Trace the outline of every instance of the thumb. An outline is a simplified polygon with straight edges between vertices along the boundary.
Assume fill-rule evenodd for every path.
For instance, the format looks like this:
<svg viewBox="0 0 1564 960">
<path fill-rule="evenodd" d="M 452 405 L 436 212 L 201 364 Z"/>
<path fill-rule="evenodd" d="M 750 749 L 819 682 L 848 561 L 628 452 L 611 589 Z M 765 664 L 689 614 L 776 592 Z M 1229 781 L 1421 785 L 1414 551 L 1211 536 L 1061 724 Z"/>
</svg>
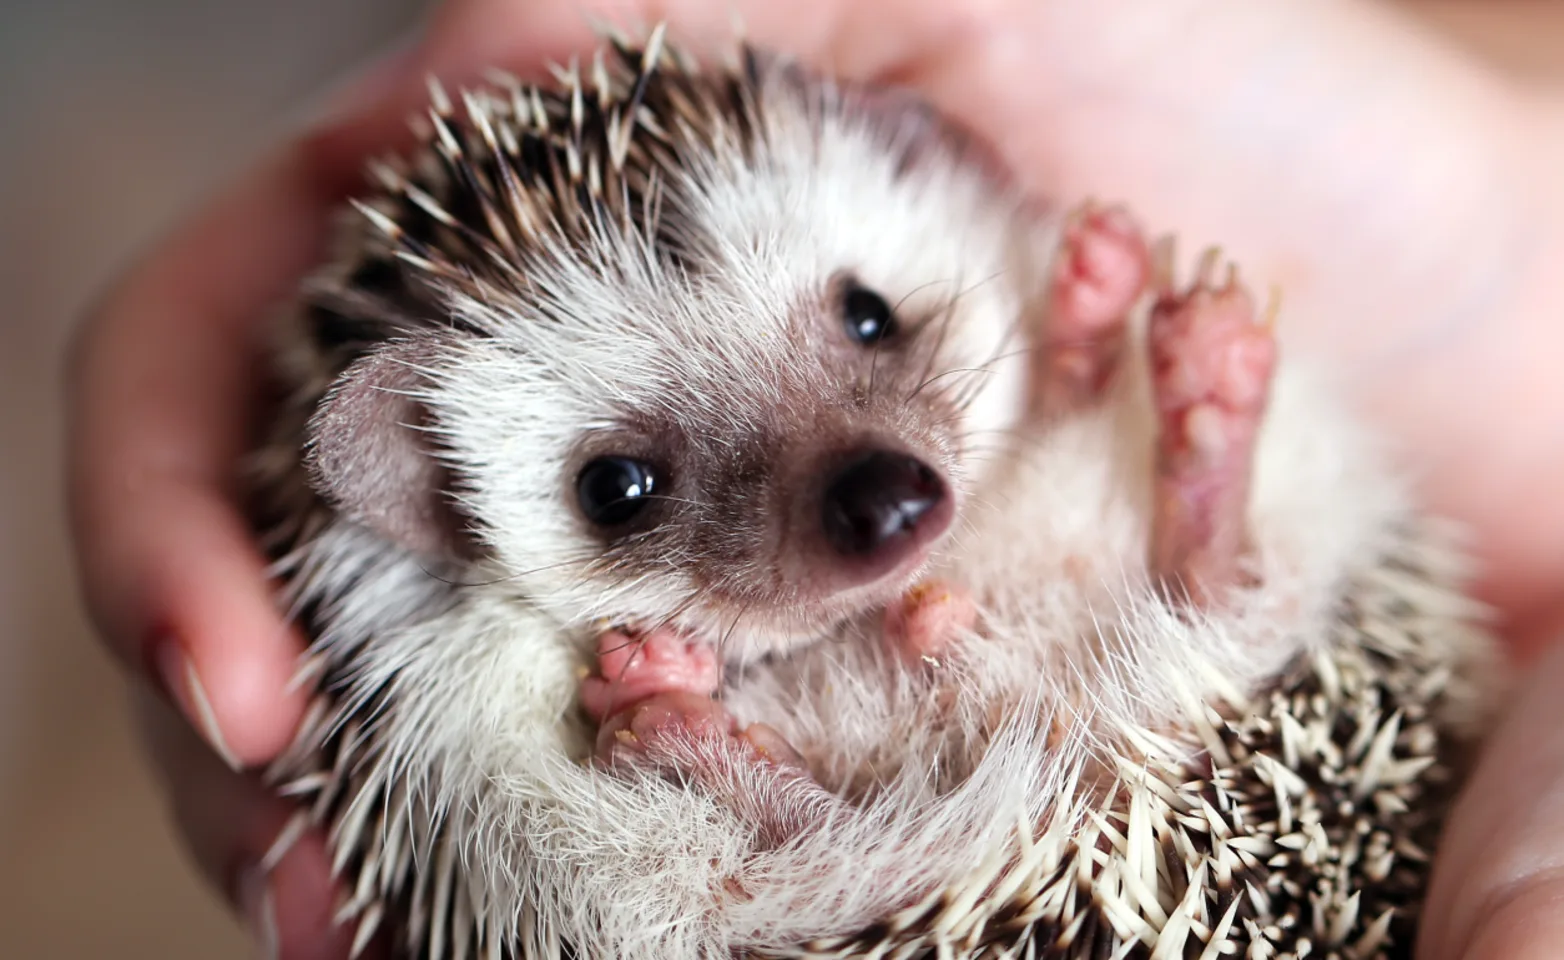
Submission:
<svg viewBox="0 0 1564 960">
<path fill-rule="evenodd" d="M 1419 960 L 1539 960 L 1561 956 L 1564 942 L 1564 696 L 1564 643 L 1557 643 L 1531 668 L 1508 708 L 1508 714 L 1488 742 L 1464 793 L 1453 810 L 1435 860 L 1417 954 Z"/>
</svg>

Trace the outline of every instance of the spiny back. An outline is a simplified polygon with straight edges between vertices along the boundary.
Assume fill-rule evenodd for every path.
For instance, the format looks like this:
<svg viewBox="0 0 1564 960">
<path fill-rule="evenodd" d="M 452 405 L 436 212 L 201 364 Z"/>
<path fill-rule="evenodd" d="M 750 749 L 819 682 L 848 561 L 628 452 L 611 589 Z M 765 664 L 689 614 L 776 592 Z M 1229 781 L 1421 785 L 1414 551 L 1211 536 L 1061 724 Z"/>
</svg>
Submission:
<svg viewBox="0 0 1564 960">
<path fill-rule="evenodd" d="M 663 43 L 660 30 L 641 48 L 617 40 L 594 57 L 589 71 L 556 69 L 555 86 L 528 85 L 502 77 L 489 89 L 463 92 L 460 111 L 441 87 L 432 85 L 432 107 L 418 129 L 419 143 L 410 160 L 388 159 L 371 165 L 375 193 L 354 203 L 365 219 L 347 229 L 357 252 L 352 265 L 314 283 L 314 336 L 322 348 L 384 339 L 387 317 L 421 324 L 461 324 L 434 305 L 437 296 L 458 294 L 480 299 L 529 294 L 532 268 L 567 257 L 590 261 L 605 237 L 640 238 L 645 255 L 676 263 L 682 261 L 689 229 L 665 200 L 669 189 L 688 176 L 698 157 L 729 151 L 746 153 L 758 128 L 761 64 L 755 51 L 743 48 L 738 64 L 723 70 L 704 70 Z"/>
</svg>

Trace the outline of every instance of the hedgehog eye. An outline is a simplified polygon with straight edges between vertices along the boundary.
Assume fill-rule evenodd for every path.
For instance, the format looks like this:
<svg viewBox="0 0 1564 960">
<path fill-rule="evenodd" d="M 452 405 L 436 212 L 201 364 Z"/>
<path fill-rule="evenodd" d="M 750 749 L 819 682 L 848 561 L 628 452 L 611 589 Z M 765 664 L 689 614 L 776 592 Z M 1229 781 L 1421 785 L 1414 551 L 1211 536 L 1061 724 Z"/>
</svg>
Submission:
<svg viewBox="0 0 1564 960">
<path fill-rule="evenodd" d="M 895 334 L 898 328 L 896 318 L 889 304 L 878 294 L 860 285 L 852 284 L 844 292 L 841 303 L 842 315 L 848 334 L 855 342 L 864 345 L 874 344 Z"/>
<path fill-rule="evenodd" d="M 609 456 L 592 460 L 582 470 L 577 479 L 577 494 L 581 509 L 589 521 L 598 526 L 613 527 L 629 522 L 643 511 L 661 481 L 656 470 L 651 464 L 625 457 Z"/>
</svg>

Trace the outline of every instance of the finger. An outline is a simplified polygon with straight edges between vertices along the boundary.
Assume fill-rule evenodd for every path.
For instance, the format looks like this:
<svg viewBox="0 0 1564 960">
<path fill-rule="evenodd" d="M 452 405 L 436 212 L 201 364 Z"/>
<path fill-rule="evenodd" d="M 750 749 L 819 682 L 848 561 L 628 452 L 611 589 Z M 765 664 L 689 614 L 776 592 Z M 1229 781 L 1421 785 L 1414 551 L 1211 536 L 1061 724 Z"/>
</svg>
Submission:
<svg viewBox="0 0 1564 960">
<path fill-rule="evenodd" d="M 249 528 L 235 509 L 236 464 L 246 444 L 257 368 L 257 328 L 321 252 L 329 211 L 356 177 L 357 161 L 319 150 L 308 135 L 271 154 L 178 230 L 103 299 L 76 336 L 68 372 L 70 420 L 70 506 L 79 571 L 87 605 L 110 647 L 136 669 L 148 669 L 220 754 L 235 768 L 266 762 L 287 742 L 303 707 L 302 694 L 288 690 L 302 642 L 282 624 Z M 397 51 L 336 99 L 346 106 L 379 101 L 388 83 L 415 68 L 417 45 Z"/>
<path fill-rule="evenodd" d="M 219 755 L 237 768 L 266 762 L 287 742 L 303 709 L 303 693 L 288 691 L 302 641 L 282 623 L 247 526 L 234 508 L 235 467 L 248 437 L 257 358 L 256 333 L 271 306 L 284 299 L 322 252 L 330 211 L 357 179 L 360 165 L 374 139 L 333 136 L 330 122 L 306 133 L 264 159 L 171 236 L 103 299 L 76 336 L 68 371 L 70 422 L 69 471 L 71 517 L 81 583 L 88 608 L 110 647 L 133 667 L 156 675 Z M 425 70 L 438 67 L 427 44 L 416 44 L 394 55 L 337 99 L 339 109 L 367 111 L 364 118 L 337 119 L 334 127 L 375 131 L 390 139 L 391 91 L 412 91 Z"/>
<path fill-rule="evenodd" d="M 230 770 L 196 736 L 166 703 L 138 684 L 134 702 L 137 718 L 155 764 L 169 788 L 170 811 L 190 854 L 203 876 L 237 909 L 262 955 L 287 960 L 347 960 L 354 932 L 352 925 L 336 925 L 332 911 L 342 892 L 332 881 L 324 837 L 314 830 L 296 836 L 290 826 L 297 811 L 254 780 Z"/>
<path fill-rule="evenodd" d="M 1564 644 L 1557 644 L 1535 665 L 1483 753 L 1464 793 L 1452 813 L 1435 860 L 1419 944 L 1419 960 L 1523 960 L 1556 956 L 1564 931 L 1564 750 L 1564 706 L 1557 693 L 1564 683 Z"/>
<path fill-rule="evenodd" d="M 111 647 L 138 667 L 151 663 L 165 668 L 164 681 L 182 702 L 203 701 L 211 708 L 200 720 L 222 753 L 238 764 L 264 761 L 286 741 L 302 707 L 300 696 L 283 696 L 301 645 L 279 618 L 249 532 L 233 506 L 235 468 L 245 440 L 253 379 L 252 324 L 267 305 L 281 298 L 315 252 L 322 220 L 317 176 L 290 154 L 271 159 L 180 231 L 109 298 L 85 327 L 71 370 L 70 500 L 81 578 L 89 608 Z"/>
</svg>

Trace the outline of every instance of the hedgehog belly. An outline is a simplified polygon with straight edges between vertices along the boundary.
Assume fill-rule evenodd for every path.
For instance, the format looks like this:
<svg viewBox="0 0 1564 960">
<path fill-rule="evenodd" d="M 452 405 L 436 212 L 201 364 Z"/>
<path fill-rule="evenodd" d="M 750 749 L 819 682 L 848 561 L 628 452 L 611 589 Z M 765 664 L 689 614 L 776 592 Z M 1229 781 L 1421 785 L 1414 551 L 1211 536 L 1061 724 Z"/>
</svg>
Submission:
<svg viewBox="0 0 1564 960">
<path fill-rule="evenodd" d="M 1473 606 L 1440 580 L 1438 548 L 1410 537 L 1346 592 L 1329 645 L 1295 661 L 1274 683 L 1245 703 L 1208 700 L 1182 732 L 1123 731 L 1119 779 L 1100 806 L 1061 804 L 1031 837 L 1017 838 L 1012 857 L 953 882 L 937 895 L 854 936 L 817 941 L 775 955 L 813 960 L 879 957 L 949 957 L 964 960 L 1018 956 L 1065 960 L 1111 957 L 1332 958 L 1336 960 L 1410 959 L 1433 852 L 1448 809 L 1464 778 L 1491 706 L 1497 665 L 1491 639 L 1472 623 Z"/>
<path fill-rule="evenodd" d="M 1291 664 L 1272 684 L 1241 702 L 1210 697 L 1173 730 L 1118 730 L 1118 780 L 1103 794 L 1061 796 L 1040 821 L 1005 836 L 1004 849 L 973 850 L 970 873 L 953 872 L 933 895 L 851 934 L 748 955 L 817 960 L 825 958 L 1034 956 L 1070 960 L 1104 957 L 1333 957 L 1345 960 L 1410 957 L 1432 849 L 1492 699 L 1490 639 L 1473 624 L 1474 608 L 1445 582 L 1441 548 L 1420 535 L 1408 534 L 1344 591 L 1329 642 Z M 365 933 L 387 930 L 401 958 L 427 960 L 480 955 L 550 960 L 591 955 L 562 940 L 539 904 L 528 904 L 526 918 L 484 916 L 483 865 L 468 862 L 469 832 L 494 826 L 458 823 L 407 798 L 407 784 L 368 776 L 376 761 L 360 721 L 336 727 L 337 703 L 325 693 L 304 750 L 276 770 L 309 807 L 308 817 L 332 832 L 349 897 L 341 912 Z"/>
</svg>

